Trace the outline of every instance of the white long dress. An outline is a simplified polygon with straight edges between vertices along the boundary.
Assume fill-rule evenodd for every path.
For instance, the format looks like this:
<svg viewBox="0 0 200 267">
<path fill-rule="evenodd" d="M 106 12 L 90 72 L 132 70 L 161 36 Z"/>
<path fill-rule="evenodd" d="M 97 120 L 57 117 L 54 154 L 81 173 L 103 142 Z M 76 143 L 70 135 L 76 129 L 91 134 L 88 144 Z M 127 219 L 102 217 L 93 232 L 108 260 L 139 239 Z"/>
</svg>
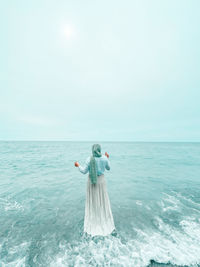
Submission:
<svg viewBox="0 0 200 267">
<path fill-rule="evenodd" d="M 88 177 L 86 195 L 85 207 L 84 228 L 84 232 L 85 232 L 93 236 L 99 235 L 104 236 L 110 235 L 115 228 L 109 197 L 107 192 L 107 188 L 106 181 L 103 173 L 102 175 L 98 176 L 96 184 L 91 184 L 91 181 L 88 174 Z"/>
</svg>

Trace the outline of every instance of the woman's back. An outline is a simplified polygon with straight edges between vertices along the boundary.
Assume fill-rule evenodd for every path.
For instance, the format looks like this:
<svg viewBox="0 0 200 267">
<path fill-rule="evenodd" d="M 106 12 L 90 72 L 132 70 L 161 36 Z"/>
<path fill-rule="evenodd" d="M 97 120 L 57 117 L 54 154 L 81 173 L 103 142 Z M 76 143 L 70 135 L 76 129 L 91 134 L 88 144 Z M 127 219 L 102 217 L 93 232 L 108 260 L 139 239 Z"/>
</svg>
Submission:
<svg viewBox="0 0 200 267">
<path fill-rule="evenodd" d="M 102 175 L 105 171 L 105 169 L 110 170 L 110 163 L 108 159 L 105 155 L 100 156 L 102 157 L 95 157 L 96 166 L 97 170 L 97 175 Z M 84 174 L 88 172 L 90 169 L 90 158 L 89 156 L 86 160 L 85 165 L 83 166 L 79 165 L 79 168 L 80 172 L 84 173 Z"/>
<path fill-rule="evenodd" d="M 100 175 L 104 173 L 105 169 L 110 170 L 110 164 L 108 158 L 104 155 L 102 155 L 102 156 L 98 158 L 99 157 L 95 157 L 96 164 L 97 168 L 97 175 Z"/>
</svg>

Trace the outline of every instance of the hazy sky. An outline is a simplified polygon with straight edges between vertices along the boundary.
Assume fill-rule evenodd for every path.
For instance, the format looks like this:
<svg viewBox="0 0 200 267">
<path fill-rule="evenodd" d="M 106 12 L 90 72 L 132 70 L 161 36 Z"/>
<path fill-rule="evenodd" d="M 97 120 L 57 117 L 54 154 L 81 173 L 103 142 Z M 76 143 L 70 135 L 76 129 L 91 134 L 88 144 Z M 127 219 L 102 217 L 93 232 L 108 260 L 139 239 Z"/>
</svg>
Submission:
<svg viewBox="0 0 200 267">
<path fill-rule="evenodd" d="M 1 1 L 0 9 L 0 140 L 92 140 L 101 141 L 105 140 L 138 141 L 200 141 L 200 0 L 164 0 L 130 1 L 103 0 L 99 1 L 89 0 L 66 0 L 52 1 L 36 0 L 32 1 L 22 0 Z"/>
</svg>

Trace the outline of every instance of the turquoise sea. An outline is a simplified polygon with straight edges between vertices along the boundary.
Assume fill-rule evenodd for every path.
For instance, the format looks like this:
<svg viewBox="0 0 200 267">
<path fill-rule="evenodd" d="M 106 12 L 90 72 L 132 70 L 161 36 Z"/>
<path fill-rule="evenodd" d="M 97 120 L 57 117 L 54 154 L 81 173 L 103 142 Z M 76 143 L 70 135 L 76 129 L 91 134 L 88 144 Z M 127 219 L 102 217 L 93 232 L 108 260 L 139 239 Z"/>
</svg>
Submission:
<svg viewBox="0 0 200 267">
<path fill-rule="evenodd" d="M 128 142 L 101 142 L 102 152 L 108 151 L 110 158 L 111 170 L 105 173 L 105 177 L 117 234 L 106 237 L 90 237 L 83 234 L 84 211 L 85 205 L 87 175 L 82 175 L 74 165 L 74 161 L 78 160 L 82 165 L 91 152 L 91 147 L 94 142 L 22 142 L 0 141 L 0 267 L 26 267 L 97 266 L 131 266 L 135 267 L 152 266 L 200 266 L 200 143 L 156 143 Z"/>
</svg>

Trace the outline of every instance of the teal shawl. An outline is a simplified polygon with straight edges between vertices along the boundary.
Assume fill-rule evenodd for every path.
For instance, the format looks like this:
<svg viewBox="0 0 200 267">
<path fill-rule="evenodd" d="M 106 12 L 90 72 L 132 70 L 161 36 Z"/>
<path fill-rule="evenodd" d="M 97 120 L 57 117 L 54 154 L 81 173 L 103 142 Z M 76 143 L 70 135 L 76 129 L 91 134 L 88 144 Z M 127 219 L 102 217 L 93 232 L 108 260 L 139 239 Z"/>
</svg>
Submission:
<svg viewBox="0 0 200 267">
<path fill-rule="evenodd" d="M 90 167 L 89 174 L 91 181 L 92 184 L 96 184 L 97 180 L 97 169 L 96 164 L 95 157 L 100 157 L 102 156 L 101 151 L 101 146 L 98 144 L 94 144 L 92 147 L 92 155 L 90 159 Z"/>
</svg>

